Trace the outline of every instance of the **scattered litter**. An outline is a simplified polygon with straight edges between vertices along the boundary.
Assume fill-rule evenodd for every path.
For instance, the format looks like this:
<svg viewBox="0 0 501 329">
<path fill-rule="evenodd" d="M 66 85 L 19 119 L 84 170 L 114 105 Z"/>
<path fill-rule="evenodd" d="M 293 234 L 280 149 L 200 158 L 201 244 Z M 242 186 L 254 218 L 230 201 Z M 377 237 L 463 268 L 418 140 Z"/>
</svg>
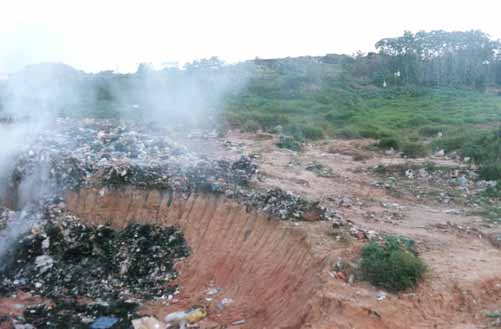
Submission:
<svg viewBox="0 0 501 329">
<path fill-rule="evenodd" d="M 200 308 L 196 308 L 189 311 L 180 311 L 171 313 L 165 316 L 164 321 L 167 325 L 167 329 L 174 325 L 178 325 L 180 329 L 185 329 L 188 324 L 193 324 L 198 322 L 205 318 L 207 315 L 206 311 Z"/>
<path fill-rule="evenodd" d="M 90 326 L 90 329 L 108 329 L 113 327 L 113 325 L 119 321 L 119 319 L 115 317 L 103 317 L 105 316 L 97 318 Z"/>
<path fill-rule="evenodd" d="M 143 317 L 143 318 L 132 320 L 132 324 L 134 329 L 163 329 L 165 328 L 165 324 L 157 319 L 153 317 Z"/>
<path fill-rule="evenodd" d="M 207 295 L 212 296 L 212 295 L 216 295 L 218 293 L 223 289 L 219 288 L 216 288 L 212 287 L 214 288 L 209 288 L 207 291 Z"/>
<path fill-rule="evenodd" d="M 308 165 L 307 165 L 305 169 L 309 171 L 314 172 L 317 176 L 322 177 L 334 177 L 335 175 L 332 169 L 332 168 L 326 166 L 320 163 L 316 162 L 313 163 Z"/>
<path fill-rule="evenodd" d="M 231 304 L 233 303 L 233 299 L 229 298 L 224 298 L 215 306 L 220 310 L 226 309 L 225 308 L 226 306 Z"/>
<path fill-rule="evenodd" d="M 385 299 L 386 297 L 386 293 L 382 291 L 381 291 L 377 293 L 376 298 L 379 301 L 381 301 Z"/>
</svg>

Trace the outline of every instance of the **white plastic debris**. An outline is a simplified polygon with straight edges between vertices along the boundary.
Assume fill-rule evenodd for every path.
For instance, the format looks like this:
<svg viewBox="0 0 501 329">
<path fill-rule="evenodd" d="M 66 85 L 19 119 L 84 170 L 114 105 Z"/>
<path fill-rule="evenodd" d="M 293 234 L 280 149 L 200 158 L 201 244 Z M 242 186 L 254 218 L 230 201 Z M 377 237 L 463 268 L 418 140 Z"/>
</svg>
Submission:
<svg viewBox="0 0 501 329">
<path fill-rule="evenodd" d="M 153 317 L 143 317 L 143 318 L 132 320 L 132 324 L 134 329 L 161 329 L 165 328 L 165 324 L 157 319 Z"/>
</svg>

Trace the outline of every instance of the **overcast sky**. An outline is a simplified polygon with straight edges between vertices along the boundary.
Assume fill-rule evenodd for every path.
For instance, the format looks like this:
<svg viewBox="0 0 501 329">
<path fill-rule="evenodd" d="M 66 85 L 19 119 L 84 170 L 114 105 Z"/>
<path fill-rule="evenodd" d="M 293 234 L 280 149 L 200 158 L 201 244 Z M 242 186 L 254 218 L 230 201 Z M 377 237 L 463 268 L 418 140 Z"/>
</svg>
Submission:
<svg viewBox="0 0 501 329">
<path fill-rule="evenodd" d="M 268 0 L 210 0 L 155 1 L 67 0 L 63 1 L 49 0 L 3 0 L 0 12 L 0 72 L 12 72 L 27 64 L 42 62 L 64 62 L 82 70 L 95 72 L 110 69 L 126 72 L 135 70 L 139 62 L 150 62 L 158 66 L 166 62 L 184 62 L 211 56 L 218 56 L 230 62 L 259 57 L 263 58 L 334 53 L 352 54 L 359 50 L 366 52 L 374 49 L 375 42 L 384 37 L 397 36 L 405 30 L 413 31 L 438 29 L 453 30 L 481 29 L 495 38 L 501 38 L 501 0 L 345 0 L 341 1 L 299 0 L 278 1 Z"/>
</svg>

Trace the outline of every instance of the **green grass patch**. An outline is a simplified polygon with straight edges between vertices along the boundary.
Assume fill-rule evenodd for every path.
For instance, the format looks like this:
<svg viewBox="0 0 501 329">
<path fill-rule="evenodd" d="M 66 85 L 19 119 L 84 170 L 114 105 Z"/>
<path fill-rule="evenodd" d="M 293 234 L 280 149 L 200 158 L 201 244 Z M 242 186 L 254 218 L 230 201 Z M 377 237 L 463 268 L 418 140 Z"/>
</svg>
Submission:
<svg viewBox="0 0 501 329">
<path fill-rule="evenodd" d="M 407 157 L 410 158 L 418 158 L 426 156 L 428 152 L 427 151 L 426 146 L 421 143 L 417 143 L 407 142 L 402 145 L 401 149 L 402 155 Z"/>
<path fill-rule="evenodd" d="M 384 149 L 389 149 L 393 148 L 394 150 L 398 150 L 400 147 L 400 143 L 398 139 L 394 137 L 385 137 L 378 141 L 379 142 L 375 145 L 379 148 Z"/>
</svg>

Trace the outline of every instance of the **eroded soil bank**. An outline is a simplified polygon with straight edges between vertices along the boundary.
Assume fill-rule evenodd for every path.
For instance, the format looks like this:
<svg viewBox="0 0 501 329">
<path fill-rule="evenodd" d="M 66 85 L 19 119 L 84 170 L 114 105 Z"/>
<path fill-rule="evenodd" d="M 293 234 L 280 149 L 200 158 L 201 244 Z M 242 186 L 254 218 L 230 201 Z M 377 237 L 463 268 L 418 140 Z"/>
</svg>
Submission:
<svg viewBox="0 0 501 329">
<path fill-rule="evenodd" d="M 329 275 L 333 263 L 341 257 L 348 259 L 357 257 L 361 243 L 346 245 L 340 244 L 325 236 L 325 232 L 331 224 L 327 222 L 307 223 L 290 223 L 272 219 L 258 211 L 244 208 L 234 201 L 221 196 L 206 194 L 193 194 L 188 199 L 154 190 L 147 191 L 128 188 L 101 192 L 97 189 L 86 189 L 68 194 L 67 207 L 88 224 L 108 223 L 117 228 L 124 227 L 131 222 L 136 222 L 180 226 L 192 250 L 192 255 L 179 265 L 181 294 L 178 303 L 167 307 L 153 303 L 144 307 L 144 312 L 162 317 L 169 311 L 181 309 L 205 300 L 208 288 L 217 287 L 220 291 L 209 304 L 209 319 L 200 324 L 207 329 L 215 324 L 226 325 L 245 318 L 244 328 L 468 328 L 474 323 L 485 323 L 483 309 L 496 306 L 501 295 L 501 279 L 497 278 L 463 281 L 434 281 L 431 277 L 414 292 L 388 296 L 382 301 L 376 299 L 377 290 L 362 282 L 350 285 Z M 224 297 L 235 301 L 223 310 L 216 306 Z M 430 276 L 437 276 L 432 267 Z"/>
<path fill-rule="evenodd" d="M 68 208 L 89 224 L 98 224 L 109 223 L 116 228 L 125 227 L 130 221 L 166 225 L 178 225 L 184 233 L 193 254 L 180 265 L 180 274 L 181 294 L 185 304 L 195 303 L 212 284 L 221 290 L 221 294 L 234 301 L 227 314 L 221 313 L 222 318 L 213 318 L 218 322 L 235 321 L 241 318 L 246 320 L 246 326 L 250 328 L 277 328 L 282 327 L 301 328 L 310 312 L 309 302 L 321 286 L 320 272 L 324 265 L 323 260 L 314 257 L 304 234 L 256 211 L 248 211 L 236 203 L 225 198 L 207 194 L 195 194 L 186 199 L 157 191 L 145 191 L 130 189 L 110 191 L 100 195 L 98 190 L 89 189 L 74 193 L 70 193 L 68 199 Z"/>
</svg>

